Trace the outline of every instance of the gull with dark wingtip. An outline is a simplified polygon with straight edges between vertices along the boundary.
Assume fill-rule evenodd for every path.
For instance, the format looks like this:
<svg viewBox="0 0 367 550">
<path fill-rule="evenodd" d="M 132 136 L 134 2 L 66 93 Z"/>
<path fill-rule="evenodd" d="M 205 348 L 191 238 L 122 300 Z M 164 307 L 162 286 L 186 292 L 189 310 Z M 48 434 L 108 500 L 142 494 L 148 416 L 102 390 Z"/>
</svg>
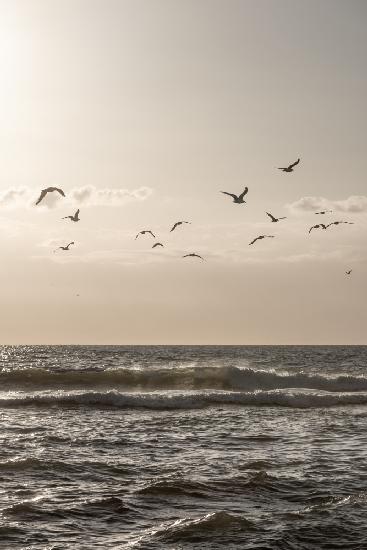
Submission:
<svg viewBox="0 0 367 550">
<path fill-rule="evenodd" d="M 154 239 L 155 237 L 154 233 L 150 230 L 143 230 L 141 231 L 136 235 L 135 239 L 137 239 L 139 236 L 140 235 L 150 234 Z"/>
<path fill-rule="evenodd" d="M 281 167 L 277 169 L 284 171 L 282 172 L 293 172 L 294 167 L 299 164 L 300 160 L 300 158 L 299 158 L 293 163 L 286 167 Z"/>
<path fill-rule="evenodd" d="M 159 243 L 155 243 L 152 247 L 153 248 L 160 247 L 164 247 L 164 245 L 162 243 L 158 242 Z"/>
<path fill-rule="evenodd" d="M 278 218 L 274 217 L 271 213 L 267 212 L 266 213 L 270 218 L 272 223 L 275 223 L 280 221 L 281 220 L 286 219 L 286 217 L 282 217 Z"/>
<path fill-rule="evenodd" d="M 189 253 L 191 254 L 187 254 L 183 256 L 182 257 L 182 258 L 193 257 L 200 259 L 204 261 L 204 258 L 199 255 L 195 253 Z"/>
<path fill-rule="evenodd" d="M 319 224 L 314 225 L 309 229 L 309 233 L 311 233 L 312 230 L 315 229 L 321 228 L 325 230 L 328 227 L 325 224 L 321 223 Z"/>
<path fill-rule="evenodd" d="M 80 221 L 79 215 L 80 209 L 78 209 L 75 213 L 74 215 L 70 215 L 62 218 L 63 219 L 69 219 L 74 222 L 76 222 Z"/>
<path fill-rule="evenodd" d="M 273 238 L 276 236 L 270 235 L 261 235 L 257 237 L 254 240 L 249 243 L 249 245 L 255 244 L 254 243 L 258 240 L 260 240 L 266 238 Z"/>
<path fill-rule="evenodd" d="M 326 226 L 327 228 L 333 225 L 346 224 L 354 224 L 354 222 L 340 221 L 335 221 L 333 222 L 332 222 Z"/>
<path fill-rule="evenodd" d="M 42 190 L 40 195 L 36 203 L 37 206 L 44 198 L 47 194 L 53 192 L 57 191 L 58 193 L 64 197 L 65 197 L 65 194 L 63 190 L 59 188 L 55 187 L 49 187 Z"/>
<path fill-rule="evenodd" d="M 246 187 L 243 192 L 239 195 L 238 196 L 232 193 L 221 191 L 221 193 L 225 194 L 233 198 L 233 202 L 237 204 L 242 204 L 247 202 L 243 200 L 244 196 L 248 193 L 248 187 Z"/>
<path fill-rule="evenodd" d="M 172 232 L 179 226 L 183 224 L 189 224 L 192 222 L 184 221 L 180 221 L 176 222 L 170 230 L 170 232 Z"/>
</svg>

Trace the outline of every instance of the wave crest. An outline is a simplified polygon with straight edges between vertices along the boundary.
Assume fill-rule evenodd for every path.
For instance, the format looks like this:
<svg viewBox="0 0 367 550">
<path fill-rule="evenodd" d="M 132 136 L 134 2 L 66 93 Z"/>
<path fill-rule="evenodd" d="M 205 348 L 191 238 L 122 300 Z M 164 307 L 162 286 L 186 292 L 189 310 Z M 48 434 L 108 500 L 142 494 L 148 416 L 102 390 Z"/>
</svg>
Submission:
<svg viewBox="0 0 367 550">
<path fill-rule="evenodd" d="M 231 366 L 219 366 L 217 367 L 190 367 L 130 369 L 126 368 L 108 369 L 101 371 L 80 371 L 58 372 L 40 368 L 6 370 L 0 371 L 0 384 L 3 389 L 50 389 L 61 388 L 65 389 L 122 388 L 138 390 L 189 390 L 212 389 L 232 391 L 244 391 L 267 390 L 294 388 L 302 388 L 335 392 L 348 392 L 367 391 L 367 377 L 342 375 L 337 377 L 332 377 L 302 373 L 279 373 L 272 370 L 261 370 Z"/>
</svg>

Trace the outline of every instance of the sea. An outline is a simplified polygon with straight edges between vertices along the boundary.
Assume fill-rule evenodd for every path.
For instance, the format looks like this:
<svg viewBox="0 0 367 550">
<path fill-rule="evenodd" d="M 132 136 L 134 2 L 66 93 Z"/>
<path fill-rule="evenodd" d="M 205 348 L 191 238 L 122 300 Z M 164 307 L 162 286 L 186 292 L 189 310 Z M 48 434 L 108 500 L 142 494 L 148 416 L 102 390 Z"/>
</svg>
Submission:
<svg viewBox="0 0 367 550">
<path fill-rule="evenodd" d="M 92 549 L 203 550 L 319 550 L 324 549 L 367 550 L 367 346 L 1 346 L 0 355 L 0 548 L 7 550 L 88 550 Z"/>
</svg>

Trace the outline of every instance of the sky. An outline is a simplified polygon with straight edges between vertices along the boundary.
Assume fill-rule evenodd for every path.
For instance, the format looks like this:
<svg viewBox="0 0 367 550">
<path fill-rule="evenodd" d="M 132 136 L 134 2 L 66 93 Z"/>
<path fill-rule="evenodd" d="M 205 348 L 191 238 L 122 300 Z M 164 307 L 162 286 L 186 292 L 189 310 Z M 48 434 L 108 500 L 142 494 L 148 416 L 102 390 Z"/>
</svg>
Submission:
<svg viewBox="0 0 367 550">
<path fill-rule="evenodd" d="M 0 0 L 0 242 L 2 262 L 0 273 L 0 344 L 366 344 L 367 210 L 366 101 L 367 3 L 355 0 L 89 0 Z M 34 206 L 41 189 L 51 186 L 62 187 L 67 197 L 49 196 L 38 207 Z M 309 227 L 325 219 L 354 222 L 308 233 Z M 239 194 L 247 186 L 246 204 L 236 205 L 221 190 Z M 151 248 L 155 241 L 151 236 L 134 237 L 141 229 L 151 229 L 165 248 Z M 61 220 L 80 208 L 80 223 Z M 301 158 L 292 174 L 277 170 Z M 262 233 L 276 236 L 249 246 L 249 242 Z M 272 224 L 265 211 L 288 219 Z M 204 256 L 205 261 L 181 256 L 192 251 Z M 191 221 L 171 233 L 170 229 L 177 220 Z M 69 252 L 54 249 L 75 240 Z M 334 212 L 318 217 L 315 212 L 326 207 Z"/>
</svg>

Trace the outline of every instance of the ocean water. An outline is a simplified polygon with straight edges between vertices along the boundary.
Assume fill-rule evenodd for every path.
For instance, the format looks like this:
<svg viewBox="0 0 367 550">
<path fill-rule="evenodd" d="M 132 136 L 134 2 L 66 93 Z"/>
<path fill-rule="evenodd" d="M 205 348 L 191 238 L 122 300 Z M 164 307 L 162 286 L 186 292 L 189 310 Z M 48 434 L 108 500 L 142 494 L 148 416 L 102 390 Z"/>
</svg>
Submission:
<svg viewBox="0 0 367 550">
<path fill-rule="evenodd" d="M 249 549 L 273 550 L 367 549 L 367 347 L 227 346 L 192 347 L 188 346 L 123 347 L 61 346 L 4 346 L 0 348 L 0 549 L 49 550 L 126 549 L 178 550 Z"/>
</svg>

